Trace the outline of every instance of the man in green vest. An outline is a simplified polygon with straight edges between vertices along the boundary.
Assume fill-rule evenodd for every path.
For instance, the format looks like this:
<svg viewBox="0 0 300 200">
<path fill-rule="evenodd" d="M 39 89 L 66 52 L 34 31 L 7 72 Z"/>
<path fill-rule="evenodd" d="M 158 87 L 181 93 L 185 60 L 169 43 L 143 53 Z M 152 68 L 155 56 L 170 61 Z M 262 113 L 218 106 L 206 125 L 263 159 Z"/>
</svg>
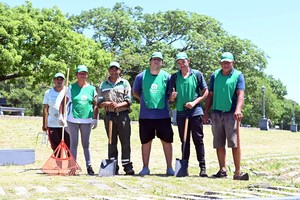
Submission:
<svg viewBox="0 0 300 200">
<path fill-rule="evenodd" d="M 185 52 L 179 52 L 176 56 L 176 63 L 178 66 L 178 71 L 171 76 L 169 94 L 171 94 L 169 99 L 171 102 L 175 102 L 177 113 L 176 120 L 179 134 L 182 145 L 181 144 L 182 154 L 182 158 L 187 161 L 189 161 L 190 153 L 190 144 L 191 136 L 195 146 L 197 157 L 199 164 L 200 171 L 199 176 L 202 177 L 207 177 L 206 169 L 204 144 L 203 140 L 204 136 L 203 127 L 203 110 L 201 104 L 205 99 L 207 97 L 208 93 L 207 85 L 203 75 L 199 70 L 193 69 L 190 66 L 190 60 Z M 186 139 L 184 133 L 185 127 L 187 131 Z M 188 123 L 186 128 L 185 122 L 188 118 Z"/>
<path fill-rule="evenodd" d="M 133 95 L 140 100 L 139 130 L 140 138 L 142 145 L 142 152 L 143 168 L 138 175 L 144 176 L 150 174 L 149 162 L 152 140 L 156 137 L 160 138 L 162 143 L 167 166 L 166 175 L 171 176 L 175 175 L 172 166 L 172 151 L 173 133 L 169 111 L 168 97 L 167 93 L 169 85 L 170 74 L 163 70 L 162 71 L 163 59 L 162 52 L 155 52 L 151 55 L 150 62 L 150 69 L 145 70 L 136 76 L 133 86 Z"/>
<path fill-rule="evenodd" d="M 236 129 L 237 121 L 241 121 L 242 117 L 242 110 L 244 103 L 244 99 L 245 83 L 243 74 L 234 68 L 235 60 L 234 62 L 234 57 L 231 52 L 226 52 L 221 55 L 220 66 L 221 64 L 221 69 L 216 70 L 211 76 L 209 88 L 209 93 L 205 105 L 204 122 L 208 122 L 209 117 L 208 112 L 212 106 L 211 116 L 213 139 L 213 145 L 216 149 L 220 170 L 212 176 L 215 178 L 227 178 L 226 165 L 226 150 L 225 145 L 227 139 L 227 147 L 232 148 L 232 152 L 235 168 L 235 173 L 233 177 L 234 180 L 248 180 L 249 178 L 248 173 L 242 173 L 240 169 L 240 149 L 238 145 Z"/>
</svg>

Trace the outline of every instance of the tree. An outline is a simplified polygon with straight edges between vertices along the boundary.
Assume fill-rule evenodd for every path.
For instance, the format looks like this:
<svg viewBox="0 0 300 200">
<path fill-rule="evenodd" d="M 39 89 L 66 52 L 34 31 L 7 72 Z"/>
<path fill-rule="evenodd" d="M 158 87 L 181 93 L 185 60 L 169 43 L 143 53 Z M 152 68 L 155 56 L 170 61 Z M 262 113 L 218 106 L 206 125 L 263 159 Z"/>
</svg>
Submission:
<svg viewBox="0 0 300 200">
<path fill-rule="evenodd" d="M 35 9 L 28 1 L 26 5 L 11 8 L 0 2 L 0 64 L 1 68 L 0 75 L 0 81 L 8 80 L 17 78 L 35 76 L 33 84 L 37 83 L 41 81 L 50 80 L 57 71 L 65 72 L 69 66 L 73 71 L 77 65 L 84 64 L 91 67 L 91 71 L 104 75 L 104 70 L 98 66 L 106 66 L 110 59 L 110 54 L 101 49 L 101 45 L 83 35 L 72 31 L 69 22 L 57 7 L 49 9 Z M 74 73 L 72 73 L 70 78 L 74 77 Z"/>
</svg>

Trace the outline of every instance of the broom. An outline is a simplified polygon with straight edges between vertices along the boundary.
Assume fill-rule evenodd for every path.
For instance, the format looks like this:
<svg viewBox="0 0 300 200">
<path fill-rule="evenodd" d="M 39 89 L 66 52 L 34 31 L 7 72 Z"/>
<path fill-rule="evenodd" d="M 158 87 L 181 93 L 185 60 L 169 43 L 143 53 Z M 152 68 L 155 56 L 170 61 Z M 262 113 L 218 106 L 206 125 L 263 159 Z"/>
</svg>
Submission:
<svg viewBox="0 0 300 200">
<path fill-rule="evenodd" d="M 75 175 L 82 171 L 80 167 L 77 163 L 74 157 L 64 141 L 64 126 L 62 126 L 62 138 L 60 143 L 57 147 L 53 152 L 49 159 L 47 161 L 42 168 L 42 171 L 47 174 L 52 175 Z M 66 113 L 66 91 L 64 97 L 63 109 L 63 113 Z M 69 71 L 69 67 L 67 70 L 67 75 L 66 90 L 68 87 Z"/>
</svg>

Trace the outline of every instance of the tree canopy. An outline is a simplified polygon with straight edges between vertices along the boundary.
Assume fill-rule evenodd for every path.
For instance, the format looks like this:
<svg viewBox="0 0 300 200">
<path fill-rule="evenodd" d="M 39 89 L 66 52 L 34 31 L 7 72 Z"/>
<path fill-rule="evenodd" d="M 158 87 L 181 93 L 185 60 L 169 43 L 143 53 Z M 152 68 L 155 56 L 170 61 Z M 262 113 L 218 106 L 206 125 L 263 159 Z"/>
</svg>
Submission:
<svg viewBox="0 0 300 200">
<path fill-rule="evenodd" d="M 213 71 L 219 68 L 219 58 L 222 52 L 229 51 L 233 53 L 236 61 L 235 68 L 243 72 L 246 82 L 246 92 L 243 122 L 254 126 L 258 126 L 258 121 L 262 117 L 261 104 L 261 86 L 266 85 L 266 114 L 274 123 L 278 124 L 284 120 L 287 127 L 290 123 L 288 119 L 291 112 L 290 100 L 284 99 L 287 93 L 286 86 L 280 81 L 264 73 L 267 63 L 268 55 L 249 40 L 239 38 L 229 33 L 222 28 L 222 24 L 213 18 L 198 13 L 176 10 L 153 13 L 144 13 L 141 7 L 130 8 L 123 3 L 116 3 L 112 9 L 101 7 L 85 11 L 78 15 L 65 15 L 56 7 L 49 9 L 35 9 L 28 1 L 26 5 L 11 8 L 4 4 L 0 3 L 0 64 L 1 68 L 0 75 L 0 85 L 21 77 L 28 77 L 32 85 L 44 82 L 50 86 L 54 74 L 58 71 L 65 71 L 67 67 L 71 67 L 71 80 L 75 77 L 72 71 L 78 64 L 84 64 L 90 67 L 89 77 L 91 82 L 96 85 L 105 79 L 108 63 L 113 60 L 120 62 L 122 70 L 122 75 L 132 83 L 136 74 L 148 67 L 150 55 L 154 51 L 161 51 L 164 55 L 164 69 L 172 73 L 177 70 L 174 58 L 177 52 L 184 51 L 188 54 L 193 68 L 199 69 L 204 75 L 208 84 Z M 299 110 L 295 113 L 299 115 Z"/>
</svg>

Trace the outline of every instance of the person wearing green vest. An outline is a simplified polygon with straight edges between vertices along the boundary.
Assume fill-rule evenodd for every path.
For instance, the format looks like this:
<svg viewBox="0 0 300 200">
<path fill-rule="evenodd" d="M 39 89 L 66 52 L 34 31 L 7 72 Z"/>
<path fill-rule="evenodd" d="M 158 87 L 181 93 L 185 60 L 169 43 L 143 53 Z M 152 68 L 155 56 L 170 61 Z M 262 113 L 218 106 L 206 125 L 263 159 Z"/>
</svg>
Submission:
<svg viewBox="0 0 300 200">
<path fill-rule="evenodd" d="M 167 165 L 166 175 L 171 176 L 175 175 L 172 166 L 172 152 L 173 132 L 171 124 L 171 120 L 169 111 L 168 96 L 167 92 L 169 85 L 170 74 L 163 70 L 162 71 L 163 59 L 162 52 L 154 52 L 150 59 L 150 69 L 145 70 L 137 75 L 134 81 L 133 88 L 133 95 L 140 100 L 139 128 L 140 140 L 142 144 L 142 154 L 143 168 L 138 174 L 142 176 L 150 174 L 149 161 L 152 141 L 156 136 L 161 139 Z"/>
<path fill-rule="evenodd" d="M 232 148 L 232 152 L 235 168 L 235 172 L 233 178 L 235 180 L 248 180 L 249 178 L 247 173 L 241 172 L 240 165 L 240 153 L 237 144 L 236 121 L 241 121 L 242 117 L 242 110 L 244 103 L 244 99 L 245 83 L 243 74 L 234 68 L 235 63 L 233 54 L 229 52 L 225 52 L 221 55 L 220 66 L 221 64 L 221 69 L 216 70 L 211 76 L 209 88 L 209 94 L 206 101 L 205 107 L 204 122 L 208 122 L 209 118 L 209 111 L 212 106 L 211 116 L 213 139 L 213 145 L 216 150 L 220 169 L 217 173 L 211 176 L 215 178 L 227 178 L 226 165 L 226 150 L 225 145 L 227 139 L 227 147 Z"/>
<path fill-rule="evenodd" d="M 201 104 L 206 98 L 208 94 L 208 90 L 206 82 L 203 75 L 199 70 L 193 69 L 190 66 L 190 60 L 185 52 L 179 52 L 176 56 L 176 62 L 179 70 L 171 76 L 169 92 L 170 96 L 169 99 L 171 102 L 175 102 L 177 112 L 176 115 L 176 120 L 179 134 L 182 145 L 181 144 L 182 154 L 182 159 L 189 161 L 190 153 L 190 140 L 192 135 L 193 143 L 194 143 L 200 170 L 199 177 L 208 177 L 206 172 L 205 155 L 204 145 L 203 140 L 204 136 L 203 129 L 203 123 L 202 118 L 204 113 Z M 188 121 L 187 134 L 186 141 L 184 141 L 185 122 L 188 117 Z"/>
<path fill-rule="evenodd" d="M 76 70 L 77 81 L 69 86 L 68 91 L 66 98 L 67 106 L 67 119 L 63 119 L 64 112 L 62 111 L 64 100 L 62 102 L 60 110 L 59 122 L 63 125 L 67 122 L 69 128 L 70 134 L 70 150 L 76 161 L 77 155 L 78 140 L 79 134 L 79 129 L 81 134 L 81 141 L 84 153 L 87 170 L 88 175 L 95 175 L 91 164 L 90 141 L 90 137 L 91 129 L 97 128 L 98 120 L 97 93 L 95 87 L 91 85 L 87 82 L 88 74 L 88 68 L 84 65 L 79 65 Z"/>
<path fill-rule="evenodd" d="M 120 76 L 121 71 L 120 64 L 114 61 L 110 63 L 108 71 L 110 76 L 99 85 L 98 101 L 97 103 L 99 107 L 105 110 L 104 122 L 106 131 L 109 137 L 109 121 L 112 120 L 112 133 L 111 144 L 108 145 L 108 158 L 111 160 L 118 160 L 118 137 L 121 145 L 121 160 L 124 171 L 126 175 L 133 175 L 134 173 L 133 166 L 131 160 L 131 147 L 130 143 L 131 131 L 131 127 L 129 113 L 129 109 L 132 102 L 131 87 L 128 81 Z M 117 163 L 116 174 L 118 174 L 119 167 Z"/>
</svg>

